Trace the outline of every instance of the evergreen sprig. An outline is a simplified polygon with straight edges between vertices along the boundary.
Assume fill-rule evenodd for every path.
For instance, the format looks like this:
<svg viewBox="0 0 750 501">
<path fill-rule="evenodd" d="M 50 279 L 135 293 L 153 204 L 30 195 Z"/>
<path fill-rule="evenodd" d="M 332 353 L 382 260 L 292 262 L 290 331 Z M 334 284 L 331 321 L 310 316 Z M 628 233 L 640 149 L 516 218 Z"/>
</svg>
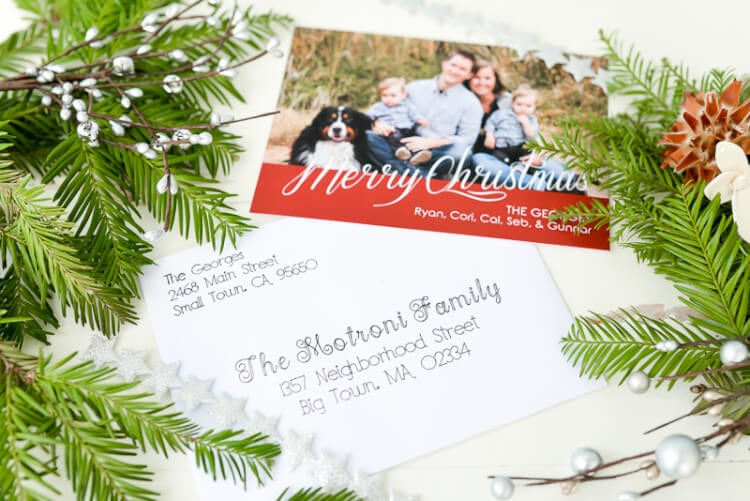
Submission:
<svg viewBox="0 0 750 501">
<path fill-rule="evenodd" d="M 57 294 L 63 309 L 63 315 L 68 307 L 72 309 L 76 319 L 89 323 L 105 332 L 113 332 L 122 322 L 135 320 L 134 308 L 120 292 L 98 280 L 87 262 L 81 259 L 73 237 L 73 223 L 68 220 L 63 209 L 49 203 L 42 185 L 31 185 L 31 176 L 12 168 L 6 154 L 0 166 L 0 269 L 4 270 L 1 291 L 2 306 L 13 315 L 28 318 L 26 322 L 0 324 L 1 337 L 21 343 L 25 334 L 43 341 L 47 334 L 45 324 L 58 325 L 49 305 L 52 294 Z M 7 133 L 0 130 L 0 151 L 11 147 Z"/>
<path fill-rule="evenodd" d="M 240 431 L 204 431 L 170 406 L 154 401 L 149 393 L 138 392 L 138 382 L 119 382 L 113 379 L 113 368 L 96 368 L 92 362 L 76 363 L 73 354 L 55 363 L 48 357 L 35 357 L 22 353 L 7 342 L 0 342 L 0 361 L 4 370 L 0 376 L 0 413 L 5 421 L 0 432 L 0 499 L 54 499 L 59 493 L 50 478 L 59 475 L 56 459 L 61 458 L 64 471 L 79 499 L 156 499 L 157 493 L 144 487 L 153 474 L 135 458 L 140 451 L 152 450 L 165 456 L 172 452 L 192 451 L 200 468 L 215 478 L 229 478 L 243 486 L 252 481 L 263 482 L 268 476 L 273 461 L 280 451 L 278 445 L 267 442 L 262 434 L 245 435 Z"/>
<path fill-rule="evenodd" d="M 133 302 L 139 295 L 137 280 L 152 247 L 140 225 L 142 211 L 147 211 L 184 236 L 222 248 L 253 227 L 227 203 L 232 195 L 216 188 L 217 176 L 228 175 L 241 149 L 237 136 L 222 127 L 248 118 L 220 118 L 205 110 L 217 103 L 228 105 L 247 96 L 235 87 L 230 78 L 235 69 L 267 53 L 264 46 L 276 29 L 287 25 L 290 18 L 272 13 L 257 15 L 237 7 L 227 12 L 210 6 L 204 14 L 188 13 L 203 0 L 185 4 L 162 0 L 16 0 L 30 16 L 30 25 L 0 44 L 0 314 L 0 500 L 60 499 L 58 476 L 66 476 L 78 499 L 116 500 L 157 499 L 158 493 L 147 485 L 154 475 L 138 458 L 142 450 L 164 455 L 191 452 L 198 467 L 215 479 L 224 478 L 244 486 L 265 481 L 280 450 L 263 435 L 231 430 L 203 430 L 183 415 L 139 389 L 139 383 L 119 381 L 113 368 L 96 368 L 92 362 L 76 363 L 74 353 L 54 363 L 51 356 L 31 356 L 18 350 L 28 336 L 44 342 L 60 324 L 54 306 L 107 335 L 114 335 L 123 323 L 136 321 Z M 317 501 L 352 501 L 359 498 L 349 490 L 326 494 L 319 489 L 303 489 L 278 498 Z M 114 64 L 117 57 L 134 62 L 135 70 L 117 70 Z M 166 92 L 164 78 L 169 76 L 180 84 Z M 159 186 L 166 180 L 166 193 Z"/>
<path fill-rule="evenodd" d="M 608 86 L 609 93 L 630 97 L 634 113 L 647 125 L 662 131 L 667 131 L 679 116 L 685 92 L 695 93 L 700 92 L 722 92 L 735 77 L 732 70 L 712 70 L 698 79 L 692 78 L 684 65 L 675 65 L 663 58 L 658 64 L 644 58 L 634 46 L 626 46 L 613 35 L 608 35 L 600 30 L 599 35 L 604 47 L 603 57 L 607 58 L 612 78 Z"/>
<path fill-rule="evenodd" d="M 748 299 L 750 295 L 750 247 L 738 235 L 732 217 L 728 215 L 717 199 L 709 202 L 703 194 L 703 183 L 680 188 L 678 193 L 663 200 L 657 207 L 655 222 L 656 238 L 652 246 L 636 246 L 636 251 L 654 265 L 655 271 L 667 277 L 681 294 L 683 302 L 698 313 L 693 320 L 696 325 L 700 325 L 724 338 L 740 338 L 748 334 L 750 326 L 748 315 Z"/>
<path fill-rule="evenodd" d="M 330 492 L 326 492 L 319 488 L 306 488 L 290 494 L 286 491 L 277 498 L 277 501 L 358 501 L 362 499 L 354 493 L 343 489 L 332 493 Z"/>
<path fill-rule="evenodd" d="M 720 95 L 735 77 L 730 70 L 713 70 L 697 79 L 691 77 L 687 69 L 664 60 L 657 64 L 647 61 L 634 47 L 625 47 L 613 37 L 600 33 L 612 79 L 608 92 L 631 97 L 631 106 L 626 112 L 605 118 L 577 117 L 563 121 L 561 132 L 553 137 L 540 139 L 536 146 L 541 150 L 566 158 L 570 165 L 609 194 L 609 202 L 582 202 L 560 211 L 555 217 L 597 227 L 610 226 L 612 239 L 633 250 L 636 256 L 673 284 L 680 300 L 693 312 L 689 318 L 680 320 L 652 318 L 627 310 L 612 314 L 594 314 L 578 317 L 562 343 L 563 354 L 588 377 L 618 378 L 621 384 L 633 371 L 642 371 L 662 382 L 702 376 L 711 387 L 727 395 L 742 395 L 749 388 L 750 372 L 745 365 L 725 371 L 718 351 L 723 342 L 733 339 L 747 340 L 750 329 L 750 247 L 739 236 L 728 208 L 705 198 L 703 181 L 685 183 L 682 175 L 664 166 L 660 133 L 668 131 L 681 112 L 684 93 L 713 92 Z M 725 413 L 738 421 L 750 416 L 750 407 L 745 396 L 736 396 L 725 408 Z M 668 341 L 675 344 L 665 351 L 663 343 Z"/>
<path fill-rule="evenodd" d="M 698 326 L 689 326 L 672 319 L 653 319 L 638 313 L 621 309 L 614 315 L 593 314 L 588 317 L 577 317 L 568 335 L 563 338 L 563 353 L 570 362 L 580 367 L 581 374 L 590 377 L 611 379 L 620 374 L 622 383 L 633 371 L 643 371 L 655 377 L 705 370 L 717 364 L 718 354 L 714 346 L 699 344 L 666 353 L 658 347 L 659 343 L 671 340 L 687 344 L 714 338 L 710 332 Z M 676 382 L 671 380 L 670 387 Z"/>
<path fill-rule="evenodd" d="M 43 341 L 58 325 L 52 301 L 60 301 L 63 315 L 69 308 L 77 320 L 110 335 L 135 318 L 133 303 L 139 296 L 138 279 L 144 266 L 150 264 L 151 238 L 157 231 L 144 232 L 141 211 L 148 211 L 169 229 L 221 249 L 252 227 L 247 218 L 235 212 L 229 203 L 233 196 L 216 187 L 218 175 L 227 175 L 242 149 L 236 136 L 222 127 L 236 120 L 215 118 L 210 107 L 246 98 L 229 78 L 236 68 L 266 53 L 264 47 L 275 30 L 288 24 L 289 18 L 273 13 L 256 14 L 249 9 L 209 7 L 203 14 L 191 12 L 202 0 L 183 4 L 160 0 L 101 2 L 97 0 L 18 0 L 18 6 L 28 14 L 30 25 L 0 44 L 0 130 L 6 156 L 16 167 L 3 166 L 0 223 L 0 261 L 3 278 L 0 307 L 29 320 L 0 328 L 0 337 L 20 344 L 27 335 Z M 133 70 L 115 68 L 115 58 L 132 60 Z M 166 76 L 178 80 L 171 91 L 164 90 Z M 157 186 L 162 178 L 168 181 L 166 194 Z M 51 202 L 43 195 L 52 192 Z"/>
</svg>

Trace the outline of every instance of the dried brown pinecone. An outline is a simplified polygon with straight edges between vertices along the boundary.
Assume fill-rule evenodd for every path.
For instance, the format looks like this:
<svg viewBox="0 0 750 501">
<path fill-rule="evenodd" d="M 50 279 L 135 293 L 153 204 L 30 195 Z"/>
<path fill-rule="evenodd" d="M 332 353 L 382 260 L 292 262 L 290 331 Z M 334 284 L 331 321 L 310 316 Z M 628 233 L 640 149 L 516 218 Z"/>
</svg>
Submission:
<svg viewBox="0 0 750 501">
<path fill-rule="evenodd" d="M 715 158 L 715 146 L 720 141 L 730 141 L 740 146 L 746 154 L 750 154 L 750 99 L 739 105 L 739 99 L 742 83 L 735 79 L 718 98 L 715 93 L 699 93 L 695 95 L 686 92 L 682 107 L 682 115 L 669 131 L 661 134 L 663 138 L 659 143 L 667 146 L 664 152 L 664 161 L 661 168 L 670 167 L 679 173 L 684 173 L 686 183 L 701 179 L 708 182 L 718 174 Z"/>
</svg>

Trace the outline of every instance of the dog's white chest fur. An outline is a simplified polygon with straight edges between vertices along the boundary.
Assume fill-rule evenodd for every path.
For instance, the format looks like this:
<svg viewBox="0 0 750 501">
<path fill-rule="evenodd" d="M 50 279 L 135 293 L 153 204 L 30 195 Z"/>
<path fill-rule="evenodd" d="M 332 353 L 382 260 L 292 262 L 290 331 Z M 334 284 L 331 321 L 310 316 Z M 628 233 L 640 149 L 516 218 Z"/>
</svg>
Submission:
<svg viewBox="0 0 750 501">
<path fill-rule="evenodd" d="M 356 171 L 360 169 L 360 164 L 355 158 L 353 145 L 347 141 L 340 141 L 338 142 L 321 140 L 316 142 L 314 153 L 309 156 L 307 160 L 307 165 L 339 170 L 354 170 Z"/>
</svg>

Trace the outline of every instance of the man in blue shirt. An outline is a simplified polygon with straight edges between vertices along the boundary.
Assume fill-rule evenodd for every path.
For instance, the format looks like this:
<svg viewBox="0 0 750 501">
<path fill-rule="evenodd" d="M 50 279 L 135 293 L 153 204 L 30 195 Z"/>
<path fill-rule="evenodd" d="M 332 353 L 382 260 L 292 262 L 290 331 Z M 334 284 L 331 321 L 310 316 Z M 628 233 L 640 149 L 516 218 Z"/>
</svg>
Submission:
<svg viewBox="0 0 750 501">
<path fill-rule="evenodd" d="M 420 127 L 416 130 L 419 135 L 402 139 L 402 143 L 412 152 L 429 151 L 432 157 L 430 161 L 417 165 L 398 159 L 384 137 L 392 133 L 393 127 L 378 120 L 374 120 L 372 130 L 367 132 L 370 155 L 375 164 L 387 171 L 386 166 L 390 166 L 390 172 L 407 173 L 423 176 L 430 174 L 437 176 L 445 175 L 458 164 L 474 143 L 479 133 L 483 110 L 477 97 L 462 85 L 463 81 L 471 77 L 476 60 L 473 54 L 467 51 L 457 50 L 442 62 L 441 73 L 432 79 L 414 81 L 407 85 L 408 98 L 418 111 L 427 121 L 429 127 Z"/>
</svg>

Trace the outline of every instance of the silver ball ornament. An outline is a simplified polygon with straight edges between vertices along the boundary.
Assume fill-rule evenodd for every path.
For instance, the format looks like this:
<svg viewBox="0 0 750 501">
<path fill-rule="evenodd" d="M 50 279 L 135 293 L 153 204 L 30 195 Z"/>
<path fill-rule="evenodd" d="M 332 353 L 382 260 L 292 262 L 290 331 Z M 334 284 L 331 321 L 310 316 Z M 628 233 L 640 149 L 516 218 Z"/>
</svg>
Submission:
<svg viewBox="0 0 750 501">
<path fill-rule="evenodd" d="M 497 499 L 504 500 L 510 499 L 512 497 L 514 490 L 514 485 L 512 481 L 509 477 L 505 476 L 498 475 L 493 478 L 491 484 L 491 492 L 493 496 Z"/>
<path fill-rule="evenodd" d="M 749 351 L 747 345 L 741 341 L 737 340 L 729 340 L 722 344 L 720 351 L 720 359 L 724 365 L 733 365 L 745 361 L 748 357 Z"/>
<path fill-rule="evenodd" d="M 650 379 L 644 372 L 640 371 L 636 371 L 631 373 L 627 380 L 627 386 L 632 392 L 636 394 L 640 394 L 644 393 L 649 389 L 650 385 Z"/>
<path fill-rule="evenodd" d="M 600 466 L 602 463 L 602 459 L 599 453 L 596 450 L 586 447 L 575 450 L 571 457 L 570 462 L 572 468 L 575 473 L 585 473 Z"/>
<path fill-rule="evenodd" d="M 701 462 L 701 451 L 699 447 L 691 437 L 681 434 L 676 434 L 668 437 L 660 442 L 655 451 L 655 459 L 659 468 L 664 474 L 673 479 L 680 479 L 688 477 L 697 471 Z"/>
</svg>

